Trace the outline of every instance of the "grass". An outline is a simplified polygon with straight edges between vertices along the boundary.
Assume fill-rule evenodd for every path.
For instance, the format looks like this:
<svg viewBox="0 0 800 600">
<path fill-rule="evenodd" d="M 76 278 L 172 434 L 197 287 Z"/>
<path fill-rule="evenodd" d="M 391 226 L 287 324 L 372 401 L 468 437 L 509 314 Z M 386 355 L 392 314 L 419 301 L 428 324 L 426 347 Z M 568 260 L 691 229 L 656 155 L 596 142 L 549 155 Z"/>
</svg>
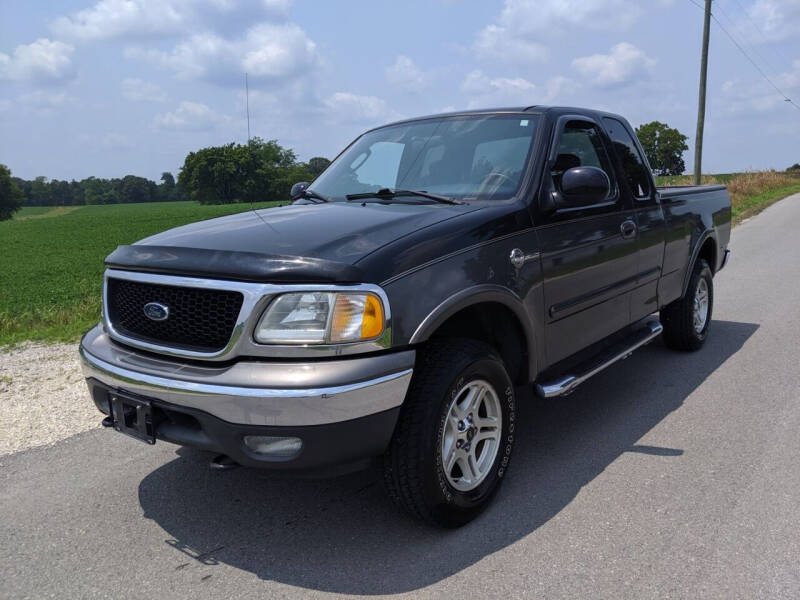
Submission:
<svg viewBox="0 0 800 600">
<path fill-rule="evenodd" d="M 75 339 L 99 320 L 103 260 L 117 245 L 126 244 L 175 226 L 251 209 L 249 204 L 203 206 L 193 202 L 173 202 L 81 207 L 68 211 L 59 211 L 50 219 L 51 211 L 27 210 L 27 218 L 0 222 L 0 346 L 26 340 L 67 341 Z M 276 203 L 263 203 L 256 206 L 263 208 Z"/>
<path fill-rule="evenodd" d="M 779 172 L 771 170 L 729 174 L 705 175 L 701 178 L 701 184 L 725 184 L 731 196 L 733 222 L 737 224 L 757 214 L 775 202 L 795 193 L 800 193 L 800 174 L 795 173 Z M 670 176 L 657 178 L 657 184 L 663 186 L 692 185 L 693 180 L 692 176 Z"/>
<path fill-rule="evenodd" d="M 16 220 L 25 219 L 33 216 L 37 216 L 42 215 L 46 213 L 55 209 L 57 207 L 49 206 L 25 206 L 16 212 L 13 217 Z"/>
</svg>

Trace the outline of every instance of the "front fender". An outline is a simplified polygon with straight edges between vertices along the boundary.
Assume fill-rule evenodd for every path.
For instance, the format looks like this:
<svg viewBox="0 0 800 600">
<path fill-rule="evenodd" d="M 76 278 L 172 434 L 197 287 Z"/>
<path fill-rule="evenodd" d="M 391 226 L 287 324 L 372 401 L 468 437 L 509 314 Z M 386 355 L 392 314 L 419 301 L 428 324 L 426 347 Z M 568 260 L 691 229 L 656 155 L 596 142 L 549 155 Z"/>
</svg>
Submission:
<svg viewBox="0 0 800 600">
<path fill-rule="evenodd" d="M 529 356 L 528 373 L 537 373 L 536 349 L 534 332 L 522 301 L 514 292 L 502 286 L 493 284 L 479 284 L 462 290 L 445 299 L 432 310 L 417 326 L 409 341 L 410 345 L 427 341 L 434 332 L 451 317 L 463 309 L 482 303 L 495 303 L 503 305 L 513 313 L 519 323 L 525 338 Z"/>
</svg>

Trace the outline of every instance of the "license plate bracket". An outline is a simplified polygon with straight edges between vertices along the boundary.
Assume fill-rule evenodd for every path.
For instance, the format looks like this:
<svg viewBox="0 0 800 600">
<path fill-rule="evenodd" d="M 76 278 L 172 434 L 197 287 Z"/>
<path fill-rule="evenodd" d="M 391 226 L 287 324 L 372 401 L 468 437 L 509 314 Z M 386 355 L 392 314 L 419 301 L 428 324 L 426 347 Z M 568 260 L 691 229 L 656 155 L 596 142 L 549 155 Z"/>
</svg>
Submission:
<svg viewBox="0 0 800 600">
<path fill-rule="evenodd" d="M 109 395 L 110 412 L 113 422 L 114 429 L 151 445 L 155 444 L 156 440 L 155 434 L 156 424 L 153 417 L 153 406 L 150 400 L 138 398 L 111 391 Z"/>
</svg>

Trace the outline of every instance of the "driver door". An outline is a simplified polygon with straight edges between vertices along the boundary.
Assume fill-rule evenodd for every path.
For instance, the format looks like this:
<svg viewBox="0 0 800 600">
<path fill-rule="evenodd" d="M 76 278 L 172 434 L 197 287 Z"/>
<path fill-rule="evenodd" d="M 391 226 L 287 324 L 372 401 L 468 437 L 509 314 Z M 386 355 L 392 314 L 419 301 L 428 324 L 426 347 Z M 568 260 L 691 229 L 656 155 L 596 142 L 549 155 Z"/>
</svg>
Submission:
<svg viewBox="0 0 800 600">
<path fill-rule="evenodd" d="M 629 199 L 620 194 L 609 151 L 610 145 L 602 128 L 585 116 L 560 118 L 556 127 L 543 183 L 536 229 L 541 253 L 543 282 L 546 359 L 548 367 L 630 324 L 630 295 L 636 281 L 637 261 L 637 244 L 635 218 Z M 559 205 L 561 179 L 566 170 L 580 166 L 595 166 L 605 171 L 611 184 L 609 193 L 604 201 L 590 205 L 568 208 Z"/>
</svg>

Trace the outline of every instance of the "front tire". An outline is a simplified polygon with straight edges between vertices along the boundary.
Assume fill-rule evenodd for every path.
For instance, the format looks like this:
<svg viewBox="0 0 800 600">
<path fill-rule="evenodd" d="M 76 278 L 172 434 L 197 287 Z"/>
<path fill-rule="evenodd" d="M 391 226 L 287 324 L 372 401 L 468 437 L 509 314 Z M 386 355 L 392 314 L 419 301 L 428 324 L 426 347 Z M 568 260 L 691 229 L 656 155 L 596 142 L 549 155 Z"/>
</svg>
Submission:
<svg viewBox="0 0 800 600">
<path fill-rule="evenodd" d="M 701 348 L 707 338 L 712 315 L 713 303 L 713 275 L 707 262 L 703 259 L 698 259 L 695 264 L 686 293 L 683 297 L 671 303 L 661 310 L 660 319 L 664 329 L 662 334 L 665 344 L 672 349 L 682 351 L 695 351 Z"/>
<path fill-rule="evenodd" d="M 383 460 L 384 480 L 389 495 L 396 504 L 416 518 L 444 527 L 459 527 L 478 516 L 496 493 L 508 467 L 514 440 L 515 401 L 513 385 L 502 361 L 490 346 L 472 339 L 432 341 L 420 354 L 414 374 L 393 438 Z"/>
</svg>

